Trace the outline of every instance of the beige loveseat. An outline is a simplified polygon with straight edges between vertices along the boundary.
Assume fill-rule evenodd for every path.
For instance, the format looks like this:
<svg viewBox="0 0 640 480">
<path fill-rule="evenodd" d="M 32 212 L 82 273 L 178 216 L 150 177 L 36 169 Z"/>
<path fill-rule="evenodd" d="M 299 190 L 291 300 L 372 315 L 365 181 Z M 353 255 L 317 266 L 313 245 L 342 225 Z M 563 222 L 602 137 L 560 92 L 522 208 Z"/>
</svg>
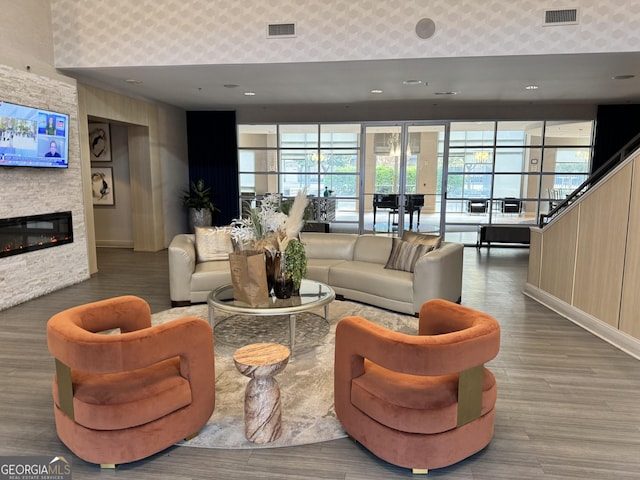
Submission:
<svg viewBox="0 0 640 480">
<path fill-rule="evenodd" d="M 417 314 L 425 301 L 435 298 L 441 298 L 459 303 L 461 296 L 463 260 L 463 244 L 442 242 L 441 246 L 419 257 L 415 263 L 414 272 L 385 268 L 395 240 L 389 236 L 303 232 L 299 235 L 305 245 L 308 261 L 307 278 L 331 285 L 339 298 L 357 301 L 403 313 Z M 231 282 L 228 260 L 198 262 L 194 234 L 178 234 L 169 245 L 170 294 L 173 307 L 205 302 L 210 290 Z"/>
</svg>

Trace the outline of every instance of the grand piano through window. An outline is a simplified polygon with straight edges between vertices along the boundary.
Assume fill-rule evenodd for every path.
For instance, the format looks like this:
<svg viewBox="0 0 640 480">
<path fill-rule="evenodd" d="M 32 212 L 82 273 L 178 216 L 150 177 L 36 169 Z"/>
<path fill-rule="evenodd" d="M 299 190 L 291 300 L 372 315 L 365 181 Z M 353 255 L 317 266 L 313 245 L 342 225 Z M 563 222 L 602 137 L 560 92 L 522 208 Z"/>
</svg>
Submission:
<svg viewBox="0 0 640 480">
<path fill-rule="evenodd" d="M 395 221 L 395 217 L 399 212 L 399 194 L 374 194 L 373 201 L 373 227 L 375 231 L 377 208 L 389 209 L 389 218 L 393 215 Z M 417 212 L 417 223 L 416 228 L 419 229 L 421 208 L 424 206 L 424 194 L 404 194 L 404 214 L 409 213 L 409 229 L 413 231 L 413 218 L 414 212 Z M 397 221 L 391 222 L 388 220 L 388 227 L 397 226 Z"/>
</svg>

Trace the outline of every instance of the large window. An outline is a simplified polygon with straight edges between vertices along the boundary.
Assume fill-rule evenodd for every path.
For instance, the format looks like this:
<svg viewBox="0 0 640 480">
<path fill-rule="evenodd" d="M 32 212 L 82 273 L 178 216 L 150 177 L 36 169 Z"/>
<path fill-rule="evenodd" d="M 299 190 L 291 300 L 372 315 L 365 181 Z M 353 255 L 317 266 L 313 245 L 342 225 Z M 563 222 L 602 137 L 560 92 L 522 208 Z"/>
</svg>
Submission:
<svg viewBox="0 0 640 480">
<path fill-rule="evenodd" d="M 332 208 L 329 214 L 332 223 L 353 222 L 357 217 L 359 186 L 359 175 L 360 125 L 354 124 L 284 124 L 280 125 L 240 125 L 238 130 L 239 146 L 239 172 L 241 200 L 245 201 L 257 198 L 267 193 L 280 193 L 284 198 L 292 197 L 302 190 L 319 201 L 329 196 Z"/>
<path fill-rule="evenodd" d="M 328 197 L 331 210 L 328 219 L 332 225 L 332 231 L 397 232 L 398 209 L 384 207 L 387 196 L 405 195 L 406 208 L 415 218 L 398 226 L 430 232 L 442 231 L 448 240 L 475 243 L 479 224 L 536 224 L 541 213 L 546 213 L 587 179 L 591 165 L 593 121 L 555 121 L 534 120 L 530 121 L 500 121 L 374 124 L 307 124 L 239 125 L 239 182 L 242 200 L 254 201 L 266 193 L 279 193 L 284 197 L 292 197 L 303 189 L 318 202 Z M 406 202 L 420 197 L 419 212 Z M 399 151 L 401 138 L 407 144 Z"/>
<path fill-rule="evenodd" d="M 540 214 L 548 211 L 585 181 L 590 171 L 593 121 L 532 121 L 492 122 L 452 122 L 450 132 L 447 185 L 446 231 L 458 233 L 458 237 L 469 244 L 475 235 L 475 227 L 466 236 L 464 225 L 473 227 L 481 224 L 535 224 Z"/>
</svg>

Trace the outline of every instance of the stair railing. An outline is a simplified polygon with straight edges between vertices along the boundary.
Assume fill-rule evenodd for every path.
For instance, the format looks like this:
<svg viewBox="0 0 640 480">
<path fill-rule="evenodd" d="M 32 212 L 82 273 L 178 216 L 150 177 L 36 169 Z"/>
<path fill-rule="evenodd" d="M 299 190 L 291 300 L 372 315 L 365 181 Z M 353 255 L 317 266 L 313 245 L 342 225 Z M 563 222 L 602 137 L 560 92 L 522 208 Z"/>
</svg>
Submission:
<svg viewBox="0 0 640 480">
<path fill-rule="evenodd" d="M 539 227 L 542 228 L 547 225 L 560 213 L 573 203 L 591 188 L 597 184 L 614 166 L 621 162 L 640 147 L 640 134 L 638 134 L 611 157 L 585 180 L 584 182 L 569 194 L 546 213 L 540 214 L 539 223 Z"/>
</svg>

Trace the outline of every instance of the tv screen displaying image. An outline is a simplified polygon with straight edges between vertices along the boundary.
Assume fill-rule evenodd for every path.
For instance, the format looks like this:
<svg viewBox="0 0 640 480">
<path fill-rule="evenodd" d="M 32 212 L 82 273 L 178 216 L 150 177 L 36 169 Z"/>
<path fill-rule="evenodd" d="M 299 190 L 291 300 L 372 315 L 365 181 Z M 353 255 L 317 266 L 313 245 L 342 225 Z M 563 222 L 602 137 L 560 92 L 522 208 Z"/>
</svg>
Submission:
<svg viewBox="0 0 640 480">
<path fill-rule="evenodd" d="M 39 167 L 62 168 L 68 167 L 69 115 L 0 101 L 0 166 L 17 167 Z"/>
</svg>

